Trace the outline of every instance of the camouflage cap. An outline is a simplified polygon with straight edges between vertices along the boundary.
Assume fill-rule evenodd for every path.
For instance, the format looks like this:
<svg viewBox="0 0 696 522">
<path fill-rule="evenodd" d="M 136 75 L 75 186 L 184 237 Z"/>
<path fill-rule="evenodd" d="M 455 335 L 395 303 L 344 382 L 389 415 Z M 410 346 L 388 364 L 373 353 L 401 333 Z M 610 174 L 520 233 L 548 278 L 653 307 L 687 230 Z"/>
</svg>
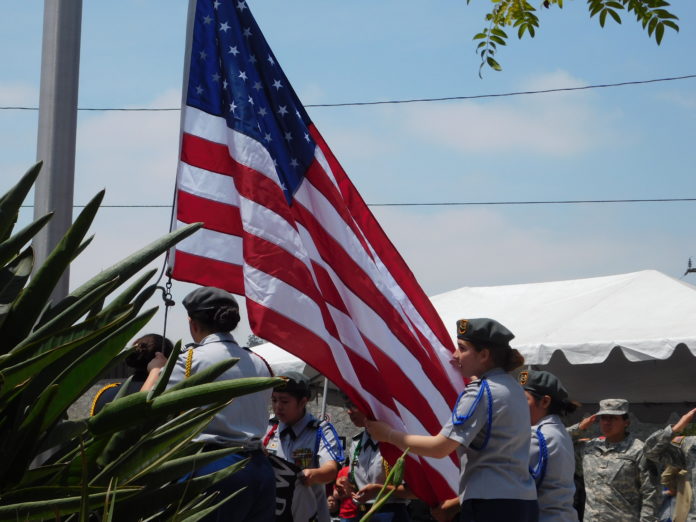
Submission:
<svg viewBox="0 0 696 522">
<path fill-rule="evenodd" d="M 629 402 L 624 399 L 604 399 L 599 402 L 599 410 L 595 415 L 624 415 L 628 414 L 629 410 Z"/>
<path fill-rule="evenodd" d="M 507 328 L 497 321 L 489 318 L 475 318 L 473 319 L 461 319 L 457 321 L 457 338 L 465 341 L 469 341 L 475 343 L 488 344 L 503 347 L 510 347 L 509 343 L 515 336 Z"/>
</svg>

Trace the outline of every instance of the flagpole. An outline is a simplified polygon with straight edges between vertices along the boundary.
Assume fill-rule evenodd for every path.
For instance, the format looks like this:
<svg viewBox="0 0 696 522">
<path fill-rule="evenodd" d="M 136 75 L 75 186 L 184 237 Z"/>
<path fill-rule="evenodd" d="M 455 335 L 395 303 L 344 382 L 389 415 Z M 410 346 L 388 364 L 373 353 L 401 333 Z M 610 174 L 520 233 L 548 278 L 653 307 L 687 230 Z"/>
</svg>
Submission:
<svg viewBox="0 0 696 522">
<path fill-rule="evenodd" d="M 36 183 L 34 209 L 35 219 L 52 211 L 55 215 L 34 240 L 35 269 L 40 266 L 60 240 L 72 223 L 79 73 L 82 5 L 82 0 L 59 1 L 55 0 L 44 0 L 44 11 L 41 74 L 37 144 L 37 160 L 43 160 L 43 170 Z M 69 269 L 66 269 L 51 295 L 54 302 L 69 294 Z"/>
</svg>

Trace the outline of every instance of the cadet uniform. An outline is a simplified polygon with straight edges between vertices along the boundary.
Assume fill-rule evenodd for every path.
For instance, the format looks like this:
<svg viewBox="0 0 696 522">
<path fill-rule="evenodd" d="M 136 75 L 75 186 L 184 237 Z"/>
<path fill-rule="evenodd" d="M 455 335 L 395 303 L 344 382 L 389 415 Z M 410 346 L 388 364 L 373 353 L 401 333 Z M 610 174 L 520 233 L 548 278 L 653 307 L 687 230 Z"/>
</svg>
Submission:
<svg viewBox="0 0 696 522">
<path fill-rule="evenodd" d="M 459 488 L 463 519 L 487 520 L 537 520 L 538 513 L 536 486 L 529 472 L 530 428 L 530 415 L 526 398 L 518 382 L 502 368 L 497 367 L 488 371 L 468 385 L 458 399 L 451 417 L 439 434 L 461 443 L 457 451 L 461 461 L 461 471 Z M 510 350 L 509 341 L 515 336 L 501 324 L 491 319 L 458 320 L 458 339 L 487 346 L 493 345 Z"/>
<path fill-rule="evenodd" d="M 302 469 L 311 468 L 317 468 L 332 460 L 338 462 L 339 468 L 343 458 L 343 452 L 334 428 L 329 422 L 319 420 L 307 412 L 301 419 L 290 426 L 282 422 L 273 421 L 270 426 L 264 442 L 269 453 L 293 463 Z M 326 488 L 324 484 L 315 484 L 311 486 L 317 503 L 317 518 L 319 522 L 330 521 L 326 493 Z"/>
<path fill-rule="evenodd" d="M 579 469 L 584 479 L 586 496 L 584 516 L 584 522 L 656 522 L 657 500 L 658 493 L 643 452 L 643 442 L 629 434 L 624 440 L 615 443 L 609 442 L 603 437 L 588 439 L 581 438 L 583 433 L 578 424 L 567 428 L 576 446 L 576 458 L 583 460 Z M 628 402 L 622 399 L 605 399 L 600 402 L 600 411 L 595 415 L 623 415 L 628 413 Z"/>
<path fill-rule="evenodd" d="M 379 444 L 370 437 L 369 433 L 365 430 L 353 438 L 350 451 L 350 478 L 357 491 L 369 484 L 384 484 L 389 470 L 389 465 L 381 456 Z M 410 520 L 406 506 L 408 500 L 392 496 L 389 502 L 382 507 L 371 519 L 376 522 L 404 522 Z M 374 503 L 374 499 L 360 506 L 362 511 L 368 511 Z"/>
<path fill-rule="evenodd" d="M 573 506 L 575 490 L 574 476 L 575 470 L 575 459 L 573 443 L 558 413 L 565 414 L 576 409 L 576 405 L 568 400 L 568 393 L 555 375 L 545 371 L 520 371 L 519 381 L 525 391 L 530 393 L 536 402 L 547 395 L 551 400 L 545 410 L 547 414 L 539 419 L 531 428 L 531 440 L 529 469 L 536 484 L 539 507 L 539 522 L 578 522 L 578 514 Z M 537 409 L 537 417 L 545 411 Z"/>
<path fill-rule="evenodd" d="M 214 490 L 220 490 L 220 498 L 224 498 L 233 492 L 246 488 L 203 520 L 271 522 L 275 517 L 275 476 L 272 468 L 262 449 L 261 441 L 267 425 L 267 407 L 273 390 L 269 389 L 238 397 L 215 415 L 212 421 L 192 440 L 206 443 L 203 450 L 212 450 L 241 445 L 243 450 L 218 460 L 195 471 L 194 476 L 206 475 L 225 468 L 248 457 L 249 461 L 245 467 L 214 486 Z M 217 380 L 235 379 L 245 377 L 271 377 L 270 369 L 261 357 L 239 346 L 228 331 L 208 335 L 179 355 L 169 380 L 168 387 L 175 385 L 188 377 L 217 363 L 234 357 L 239 359 L 238 363 L 224 372 Z M 231 294 L 217 288 L 201 287 L 187 295 L 183 302 L 190 316 L 222 306 L 236 306 L 236 302 Z"/>
<path fill-rule="evenodd" d="M 696 482 L 696 437 L 692 436 L 675 435 L 672 430 L 672 425 L 667 427 L 652 434 L 645 442 L 644 450 L 646 458 L 662 466 L 673 466 L 686 470 L 686 482 L 691 484 L 691 490 Z M 691 492 L 691 505 L 685 520 L 689 522 L 696 522 L 696 496 Z"/>
</svg>

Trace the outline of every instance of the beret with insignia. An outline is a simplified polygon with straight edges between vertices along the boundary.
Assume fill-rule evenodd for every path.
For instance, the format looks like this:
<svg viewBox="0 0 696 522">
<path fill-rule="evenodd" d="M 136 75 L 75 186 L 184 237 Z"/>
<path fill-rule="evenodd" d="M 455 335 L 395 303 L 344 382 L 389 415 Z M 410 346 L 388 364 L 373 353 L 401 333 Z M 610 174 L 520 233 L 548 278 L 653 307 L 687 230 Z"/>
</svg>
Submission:
<svg viewBox="0 0 696 522">
<path fill-rule="evenodd" d="M 238 310 L 238 303 L 232 294 L 224 290 L 213 287 L 201 287 L 189 293 L 184 299 L 182 303 L 189 314 L 197 312 L 213 310 L 223 307 L 229 306 Z"/>
<path fill-rule="evenodd" d="M 475 344 L 492 345 L 509 348 L 509 343 L 515 336 L 507 328 L 497 321 L 487 318 L 476 318 L 472 319 L 461 319 L 457 321 L 457 338 L 462 340 L 471 342 Z"/>
</svg>

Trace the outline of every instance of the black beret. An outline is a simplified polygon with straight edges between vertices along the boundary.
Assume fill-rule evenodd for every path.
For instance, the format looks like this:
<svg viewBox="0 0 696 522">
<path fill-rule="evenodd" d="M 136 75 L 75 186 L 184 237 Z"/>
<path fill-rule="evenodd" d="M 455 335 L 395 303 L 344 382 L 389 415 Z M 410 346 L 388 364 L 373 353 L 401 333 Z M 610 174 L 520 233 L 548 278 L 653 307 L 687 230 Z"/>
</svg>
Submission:
<svg viewBox="0 0 696 522">
<path fill-rule="evenodd" d="M 309 379 L 304 375 L 298 372 L 293 371 L 289 371 L 280 376 L 286 378 L 287 381 L 275 387 L 274 391 L 310 398 L 311 394 Z"/>
<path fill-rule="evenodd" d="M 550 372 L 532 370 L 520 372 L 519 381 L 524 389 L 536 395 L 540 396 L 549 395 L 554 403 L 559 403 L 567 399 L 568 393 L 558 378 Z"/>
<path fill-rule="evenodd" d="M 457 321 L 457 338 L 465 341 L 469 341 L 475 344 L 488 344 L 503 347 L 510 347 L 509 343 L 516 336 L 500 323 L 492 319 L 486 318 L 475 318 L 473 319 L 461 319 Z"/>
<path fill-rule="evenodd" d="M 238 312 L 239 308 L 237 302 L 232 294 L 224 290 L 213 287 L 200 287 L 188 294 L 183 300 L 183 305 L 186 309 L 189 315 L 196 312 L 208 310 L 214 310 L 223 307 L 234 307 Z"/>
</svg>

